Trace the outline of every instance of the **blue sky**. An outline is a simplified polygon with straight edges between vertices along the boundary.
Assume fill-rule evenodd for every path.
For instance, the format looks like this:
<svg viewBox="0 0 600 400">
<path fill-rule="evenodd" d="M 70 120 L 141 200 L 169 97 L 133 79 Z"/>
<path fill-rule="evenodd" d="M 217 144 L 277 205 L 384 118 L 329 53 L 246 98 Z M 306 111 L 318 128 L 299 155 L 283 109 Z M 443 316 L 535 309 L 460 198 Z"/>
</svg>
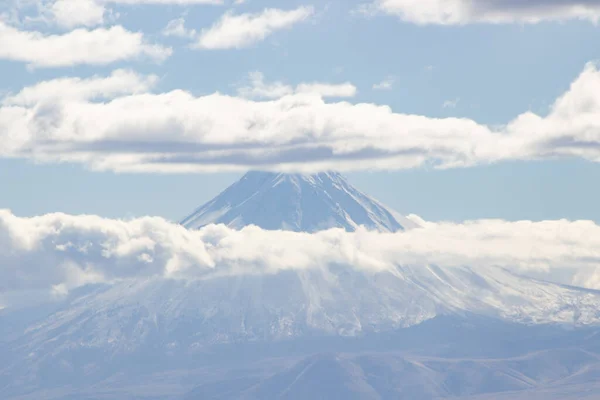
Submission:
<svg viewBox="0 0 600 400">
<path fill-rule="evenodd" d="M 75 29 L 95 30 L 119 25 L 131 32 L 143 32 L 146 42 L 172 49 L 172 54 L 156 59 L 135 58 L 117 61 L 53 67 L 36 66 L 0 52 L 0 92 L 14 94 L 35 83 L 66 77 L 108 76 L 117 69 L 128 69 L 142 76 L 157 75 L 151 93 L 166 93 L 180 88 L 199 98 L 216 92 L 236 97 L 241 87 L 251 86 L 249 73 L 260 71 L 266 83 L 278 82 L 292 88 L 303 83 L 353 84 L 358 92 L 352 97 L 325 99 L 325 103 L 366 103 L 389 106 L 392 112 L 436 118 L 463 117 L 489 127 L 506 124 L 528 110 L 544 118 L 557 98 L 565 93 L 589 63 L 599 59 L 598 40 L 600 30 L 593 21 L 574 18 L 555 21 L 553 17 L 534 25 L 521 20 L 493 24 L 471 17 L 458 25 L 422 24 L 397 15 L 388 15 L 381 11 L 368 16 L 356 10 L 367 2 L 331 1 L 324 4 L 295 1 L 280 2 L 249 0 L 241 4 L 133 5 L 109 4 L 102 23 L 65 27 L 46 15 L 46 20 L 34 22 L 25 20 L 40 13 L 32 7 L 17 10 L 17 2 L 6 5 L 4 11 L 16 13 L 19 18 L 4 17 L 4 24 L 22 32 L 64 35 Z M 402 213 L 415 213 L 429 220 L 459 220 L 483 218 L 526 219 L 600 219 L 598 208 L 600 165 L 586 156 L 540 157 L 529 154 L 518 159 L 481 159 L 456 168 L 437 170 L 426 163 L 409 168 L 402 163 L 377 171 L 369 164 L 346 173 L 354 184 Z M 166 173 L 159 171 L 136 173 L 111 166 L 108 171 L 96 171 L 97 167 L 65 156 L 41 157 L 41 146 L 29 154 L 6 151 L 0 162 L 1 207 L 10 209 L 20 216 L 37 215 L 54 211 L 97 214 L 112 217 L 159 215 L 175 220 L 216 194 L 244 172 L 242 167 L 230 172 L 212 167 L 212 173 Z M 171 20 L 184 18 L 186 29 L 207 30 L 226 13 L 237 15 L 263 13 L 267 7 L 290 11 L 300 7 L 313 7 L 310 15 L 242 48 L 214 49 L 190 48 L 195 38 L 167 37 L 160 33 Z M 388 80 L 391 87 L 383 90 L 373 86 Z M 141 140 L 156 140 L 140 128 Z M 588 1 L 592 20 L 598 5 Z"/>
</svg>

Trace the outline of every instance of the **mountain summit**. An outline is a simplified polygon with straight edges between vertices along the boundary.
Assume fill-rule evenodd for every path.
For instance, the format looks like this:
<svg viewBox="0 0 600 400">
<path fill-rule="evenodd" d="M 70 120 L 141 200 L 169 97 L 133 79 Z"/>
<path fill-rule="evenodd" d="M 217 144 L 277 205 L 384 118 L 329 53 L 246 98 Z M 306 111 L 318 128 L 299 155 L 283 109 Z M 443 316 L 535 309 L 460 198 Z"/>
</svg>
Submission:
<svg viewBox="0 0 600 400">
<path fill-rule="evenodd" d="M 268 230 L 283 230 L 311 232 L 333 228 L 342 228 L 348 231 L 354 231 L 360 226 L 384 232 L 394 232 L 414 227 L 415 223 L 391 210 L 353 187 L 341 174 L 334 172 L 327 172 L 309 175 L 251 171 L 212 200 L 196 210 L 181 222 L 187 228 L 196 229 L 209 224 L 223 224 L 236 229 L 249 225 L 255 225 Z"/>
</svg>

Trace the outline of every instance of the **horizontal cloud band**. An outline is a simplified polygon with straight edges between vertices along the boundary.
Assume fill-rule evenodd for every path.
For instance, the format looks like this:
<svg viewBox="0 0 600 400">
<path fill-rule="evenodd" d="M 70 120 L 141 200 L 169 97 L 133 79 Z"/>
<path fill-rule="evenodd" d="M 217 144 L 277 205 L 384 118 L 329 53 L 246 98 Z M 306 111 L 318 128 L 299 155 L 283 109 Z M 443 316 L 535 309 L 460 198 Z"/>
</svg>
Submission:
<svg viewBox="0 0 600 400">
<path fill-rule="evenodd" d="M 510 23 L 517 23 L 534 24 L 546 21 L 586 20 L 596 23 L 600 20 L 600 1 L 596 0 L 430 0 L 426 1 L 418 0 L 375 0 L 374 2 L 361 8 L 362 12 L 373 13 L 382 12 L 397 16 L 405 21 L 423 25 L 430 24 L 453 25 L 461 25 L 473 23 L 503 24 Z"/>
<path fill-rule="evenodd" d="M 312 172 L 322 170 L 398 169 L 431 166 L 439 168 L 463 167 L 509 160 L 525 160 L 564 157 L 577 157 L 596 162 L 600 161 L 600 73 L 595 65 L 590 63 L 562 97 L 556 100 L 547 116 L 542 117 L 531 112 L 523 113 L 503 127 L 493 129 L 469 119 L 448 118 L 442 119 L 396 113 L 386 106 L 324 101 L 323 85 L 267 101 L 260 101 L 217 93 L 198 97 L 180 90 L 156 94 L 149 92 L 156 77 L 143 77 L 131 72 L 116 71 L 111 77 L 95 77 L 87 79 L 64 79 L 42 83 L 5 97 L 0 108 L 0 157 L 22 157 L 44 162 L 65 161 L 84 163 L 94 169 L 137 172 L 191 172 L 256 169 Z M 114 89 L 117 78 L 121 89 Z"/>
<path fill-rule="evenodd" d="M 245 274 L 268 274 L 287 269 L 309 269 L 339 266 L 360 270 L 366 273 L 391 270 L 400 266 L 428 266 L 453 267 L 468 266 L 472 268 L 504 267 L 518 272 L 570 284 L 594 288 L 600 287 L 600 226 L 588 221 L 509 222 L 500 220 L 471 221 L 460 224 L 418 221 L 423 227 L 399 233 L 381 233 L 362 230 L 352 233 L 337 229 L 312 234 L 263 230 L 256 227 L 248 227 L 238 232 L 221 225 L 212 225 L 197 231 L 191 231 L 160 218 L 147 217 L 128 221 L 105 219 L 95 216 L 74 216 L 62 214 L 52 214 L 31 218 L 20 218 L 5 210 L 0 210 L 0 297 L 33 291 L 49 293 L 53 290 L 65 291 L 90 283 L 150 278 L 205 279 L 215 276 Z"/>
</svg>

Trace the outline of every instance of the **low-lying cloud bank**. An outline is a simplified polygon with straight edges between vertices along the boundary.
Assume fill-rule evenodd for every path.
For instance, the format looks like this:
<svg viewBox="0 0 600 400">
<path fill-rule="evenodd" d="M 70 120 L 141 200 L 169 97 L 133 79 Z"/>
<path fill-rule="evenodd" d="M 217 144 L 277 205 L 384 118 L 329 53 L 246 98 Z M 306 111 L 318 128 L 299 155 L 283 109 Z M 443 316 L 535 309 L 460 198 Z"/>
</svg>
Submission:
<svg viewBox="0 0 600 400">
<path fill-rule="evenodd" d="M 9 299 L 18 299 L 26 293 L 63 294 L 84 284 L 146 278 L 204 279 L 220 275 L 273 273 L 283 269 L 325 268 L 340 265 L 360 270 L 365 273 L 392 270 L 400 266 L 436 265 L 442 267 L 467 266 L 475 268 L 500 267 L 557 281 L 592 288 L 600 288 L 600 226 L 588 221 L 509 222 L 500 220 L 486 220 L 466 222 L 461 224 L 421 222 L 422 227 L 399 233 L 380 233 L 363 230 L 353 233 L 335 229 L 312 234 L 263 230 L 254 226 L 236 231 L 221 225 L 212 225 L 197 231 L 191 231 L 161 218 L 146 217 L 129 221 L 106 219 L 95 216 L 74 216 L 62 214 L 52 214 L 31 218 L 20 218 L 5 209 L 0 211 L 0 306 L 11 306 Z"/>
<path fill-rule="evenodd" d="M 528 160 L 573 157 L 600 162 L 600 70 L 590 62 L 564 95 L 557 99 L 545 117 L 527 111 L 502 127 L 494 128 L 463 118 L 434 118 L 396 113 L 386 106 L 373 104 L 325 101 L 322 87 L 287 94 L 283 91 L 280 98 L 262 101 L 217 93 L 198 97 L 186 91 L 176 90 L 164 93 L 153 93 L 152 88 L 156 78 L 123 71 L 104 77 L 56 80 L 38 84 L 19 93 L 7 94 L 0 104 L 0 157 L 20 157 L 45 162 L 78 162 L 98 170 L 141 172 L 203 172 L 250 169 L 313 172 L 325 170 L 401 169 L 428 166 L 439 168 L 465 167 L 509 160 Z M 57 99 L 56 92 L 69 94 Z M 118 78 L 120 90 L 114 89 Z"/>
</svg>

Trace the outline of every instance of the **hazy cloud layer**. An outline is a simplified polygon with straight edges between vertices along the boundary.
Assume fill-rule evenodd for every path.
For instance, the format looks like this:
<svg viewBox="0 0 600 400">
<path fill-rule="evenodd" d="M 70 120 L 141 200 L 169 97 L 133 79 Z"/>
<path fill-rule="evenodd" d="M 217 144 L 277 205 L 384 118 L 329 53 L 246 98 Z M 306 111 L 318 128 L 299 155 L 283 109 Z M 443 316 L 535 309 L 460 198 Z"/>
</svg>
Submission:
<svg viewBox="0 0 600 400">
<path fill-rule="evenodd" d="M 62 34 L 44 34 L 40 32 L 20 30 L 6 24 L 0 18 L 0 59 L 4 59 L 23 62 L 35 67 L 62 67 L 86 64 L 95 65 L 103 65 L 121 61 L 144 58 L 153 61 L 161 61 L 170 56 L 171 49 L 159 45 L 148 43 L 141 32 L 131 32 L 120 26 L 90 30 L 84 29 L 78 29 Z"/>
<path fill-rule="evenodd" d="M 180 90 L 156 94 L 147 91 L 155 79 L 121 71 L 105 78 L 69 79 L 40 83 L 19 93 L 7 95 L 0 109 L 0 156 L 25 158 L 49 162 L 66 161 L 83 163 L 94 169 L 139 172 L 186 172 L 261 169 L 310 172 L 324 170 L 398 169 L 431 166 L 442 168 L 465 167 L 502 161 L 576 157 L 596 162 L 600 161 L 600 73 L 594 64 L 589 64 L 564 95 L 556 100 L 547 116 L 526 112 L 502 127 L 492 128 L 469 119 L 449 118 L 441 119 L 395 113 L 387 106 L 325 101 L 321 95 L 298 93 L 287 95 L 286 85 L 280 86 L 280 98 L 262 101 L 216 93 L 198 97 Z M 65 91 L 66 95 L 58 99 L 53 93 Z M 118 79 L 120 92 L 115 92 L 114 81 Z M 269 87 L 263 95 L 277 91 Z"/>
<path fill-rule="evenodd" d="M 461 25 L 475 23 L 489 23 L 494 24 L 517 23 L 535 24 L 545 21 L 561 21 L 577 19 L 587 20 L 597 23 L 600 18 L 600 0 L 427 0 L 376 0 L 375 2 L 361 8 L 362 12 L 371 13 L 382 12 L 399 16 L 403 21 L 424 25 L 428 24 Z"/>
<path fill-rule="evenodd" d="M 41 291 L 62 293 L 88 283 L 157 277 L 184 279 L 207 278 L 214 275 L 272 273 L 282 269 L 321 268 L 334 265 L 341 265 L 369 272 L 390 270 L 402 265 L 413 266 L 437 265 L 441 267 L 468 266 L 475 268 L 501 267 L 589 287 L 600 287 L 600 226 L 588 221 L 507 222 L 500 220 L 471 221 L 461 224 L 420 222 L 423 227 L 397 233 L 380 233 L 363 230 L 353 233 L 335 229 L 314 234 L 263 230 L 256 227 L 248 227 L 240 231 L 231 230 L 222 225 L 206 227 L 198 231 L 191 231 L 160 218 L 149 217 L 127 221 L 106 219 L 94 216 L 76 216 L 53 214 L 31 218 L 19 218 L 5 210 L 0 210 L 0 294 L 14 298 L 16 292 Z"/>
</svg>

